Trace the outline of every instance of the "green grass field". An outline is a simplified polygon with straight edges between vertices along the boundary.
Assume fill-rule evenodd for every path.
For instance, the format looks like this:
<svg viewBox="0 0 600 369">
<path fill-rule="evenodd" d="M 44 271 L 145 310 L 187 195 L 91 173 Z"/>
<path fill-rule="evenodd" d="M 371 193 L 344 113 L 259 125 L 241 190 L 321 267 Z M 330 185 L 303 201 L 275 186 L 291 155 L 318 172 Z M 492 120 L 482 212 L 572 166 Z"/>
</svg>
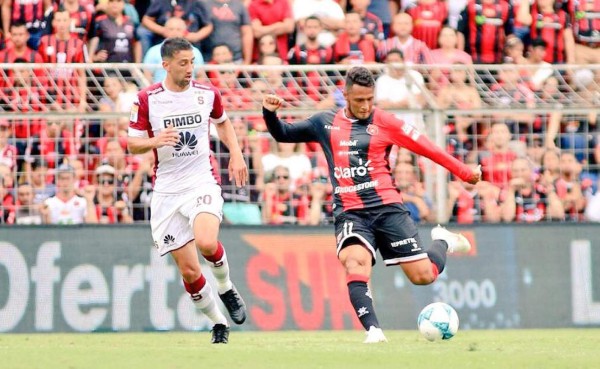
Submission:
<svg viewBox="0 0 600 369">
<path fill-rule="evenodd" d="M 246 369 L 265 368 L 342 368 L 346 369 L 397 368 L 483 368 L 487 369 L 556 368 L 600 368 L 600 329 L 562 329 L 558 330 L 509 330 L 461 331 L 450 341 L 431 343 L 420 337 L 417 331 L 385 331 L 389 343 L 372 345 L 362 344 L 363 333 L 358 331 L 312 332 L 231 332 L 229 345 L 211 345 L 209 332 L 185 333 L 138 333 L 54 334 L 0 334 L 0 369 L 22 369 L 42 368 L 46 369 L 105 368 L 149 369 L 158 368 L 176 369 L 201 368 L 207 369 L 234 368 Z"/>
</svg>

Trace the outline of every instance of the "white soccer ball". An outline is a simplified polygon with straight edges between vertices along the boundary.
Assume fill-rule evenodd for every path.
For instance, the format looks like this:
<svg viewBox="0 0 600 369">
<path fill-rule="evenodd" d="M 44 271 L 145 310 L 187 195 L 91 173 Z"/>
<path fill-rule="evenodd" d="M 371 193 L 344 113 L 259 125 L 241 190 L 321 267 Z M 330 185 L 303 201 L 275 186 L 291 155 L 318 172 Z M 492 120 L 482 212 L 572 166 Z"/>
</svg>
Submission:
<svg viewBox="0 0 600 369">
<path fill-rule="evenodd" d="M 448 304 L 441 302 L 436 302 L 428 305 L 420 312 L 417 322 L 420 333 L 429 341 L 447 340 L 453 337 L 457 332 L 459 325 L 459 319 L 455 310 Z"/>
</svg>

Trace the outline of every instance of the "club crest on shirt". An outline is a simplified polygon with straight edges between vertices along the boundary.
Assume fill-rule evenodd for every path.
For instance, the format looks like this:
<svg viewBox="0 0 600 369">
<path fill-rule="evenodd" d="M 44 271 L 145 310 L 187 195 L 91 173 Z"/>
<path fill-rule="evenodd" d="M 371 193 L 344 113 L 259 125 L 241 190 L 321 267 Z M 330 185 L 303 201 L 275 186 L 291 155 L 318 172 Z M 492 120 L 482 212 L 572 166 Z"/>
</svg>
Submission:
<svg viewBox="0 0 600 369">
<path fill-rule="evenodd" d="M 376 135 L 380 132 L 379 131 L 377 126 L 373 124 L 369 124 L 366 129 L 366 132 L 371 135 Z"/>
</svg>

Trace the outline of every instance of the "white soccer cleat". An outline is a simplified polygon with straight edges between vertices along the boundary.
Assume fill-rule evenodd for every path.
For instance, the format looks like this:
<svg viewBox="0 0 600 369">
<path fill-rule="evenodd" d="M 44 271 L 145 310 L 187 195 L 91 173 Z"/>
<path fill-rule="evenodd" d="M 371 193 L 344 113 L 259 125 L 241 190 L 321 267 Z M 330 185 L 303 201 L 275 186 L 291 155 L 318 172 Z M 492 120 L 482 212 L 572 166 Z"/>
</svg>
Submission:
<svg viewBox="0 0 600 369">
<path fill-rule="evenodd" d="M 448 252 L 451 253 L 458 252 L 463 253 L 467 253 L 471 249 L 471 245 L 468 239 L 464 236 L 462 234 L 450 232 L 445 228 L 439 225 L 438 225 L 431 230 L 431 236 L 433 240 L 441 240 L 445 241 L 448 245 Z"/>
<path fill-rule="evenodd" d="M 376 328 L 375 326 L 371 326 L 369 330 L 366 333 L 367 336 L 363 343 L 374 343 L 387 342 L 387 340 L 381 328 Z"/>
</svg>

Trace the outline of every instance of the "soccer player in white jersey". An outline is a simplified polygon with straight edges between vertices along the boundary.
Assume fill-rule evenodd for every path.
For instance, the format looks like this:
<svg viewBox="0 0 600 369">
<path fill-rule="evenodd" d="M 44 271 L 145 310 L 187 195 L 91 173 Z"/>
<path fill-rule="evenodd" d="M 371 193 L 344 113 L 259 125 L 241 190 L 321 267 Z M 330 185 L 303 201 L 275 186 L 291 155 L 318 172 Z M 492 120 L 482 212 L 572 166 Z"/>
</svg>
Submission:
<svg viewBox="0 0 600 369">
<path fill-rule="evenodd" d="M 66 225 L 88 223 L 98 223 L 95 205 L 93 200 L 95 195 L 95 187 L 89 186 L 84 189 L 84 197 L 78 196 L 75 191 L 75 172 L 74 168 L 67 164 L 61 164 L 56 171 L 56 194 L 44 201 L 41 209 L 42 219 L 45 224 L 55 224 Z"/>
<path fill-rule="evenodd" d="M 218 240 L 219 227 L 222 220 L 223 199 L 216 175 L 216 169 L 211 165 L 209 145 L 209 120 L 213 123 L 221 140 L 228 148 L 230 153 L 229 174 L 237 186 L 244 186 L 248 177 L 248 171 L 231 122 L 225 113 L 219 92 L 215 88 L 192 80 L 194 61 L 192 46 L 185 38 L 168 38 L 161 47 L 162 66 L 167 73 L 164 81 L 154 84 L 139 92 L 131 112 L 128 143 L 129 150 L 134 154 L 141 154 L 153 149 L 156 160 L 154 190 L 151 205 L 151 227 L 154 244 L 161 255 L 171 254 L 182 276 L 185 288 L 194 303 L 214 324 L 212 331 L 212 343 L 228 343 L 229 325 L 227 319 L 218 308 L 210 286 L 201 272 L 197 249 L 208 262 L 217 283 L 219 295 L 234 322 L 241 325 L 246 318 L 246 307 L 230 279 L 228 262 L 223 246 Z"/>
</svg>

